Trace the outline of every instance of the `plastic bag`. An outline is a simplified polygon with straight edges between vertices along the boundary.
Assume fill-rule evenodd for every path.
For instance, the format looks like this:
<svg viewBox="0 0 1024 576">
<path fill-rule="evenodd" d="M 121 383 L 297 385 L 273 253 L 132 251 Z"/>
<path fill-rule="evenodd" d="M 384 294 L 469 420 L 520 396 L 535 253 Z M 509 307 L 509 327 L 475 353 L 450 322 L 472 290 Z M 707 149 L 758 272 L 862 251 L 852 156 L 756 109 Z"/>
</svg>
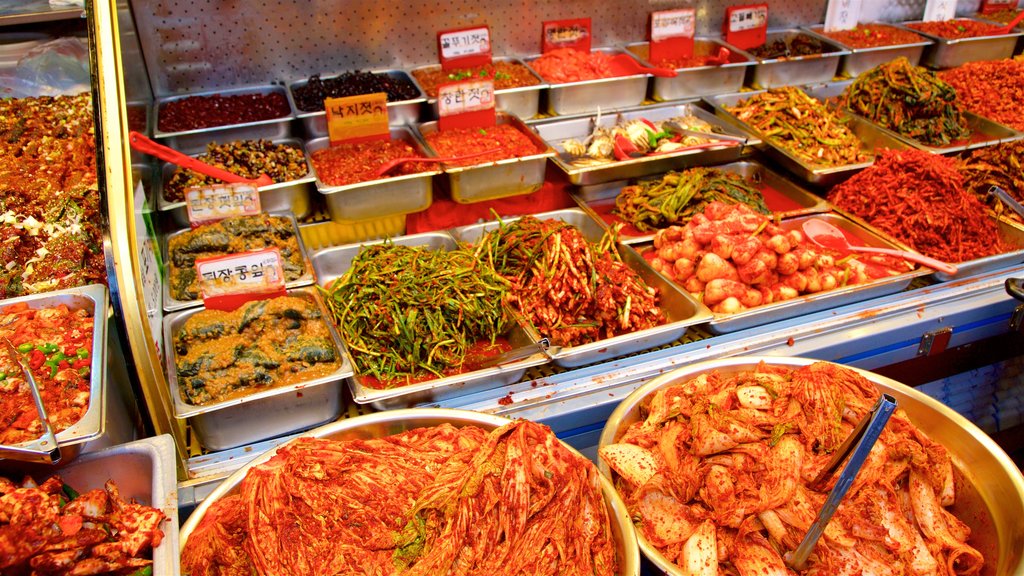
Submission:
<svg viewBox="0 0 1024 576">
<path fill-rule="evenodd" d="M 33 48 L 20 60 L 15 68 L 0 75 L 0 97 L 17 97 L 71 95 L 90 91 L 89 51 L 87 44 L 82 38 L 66 37 L 47 42 Z"/>
</svg>

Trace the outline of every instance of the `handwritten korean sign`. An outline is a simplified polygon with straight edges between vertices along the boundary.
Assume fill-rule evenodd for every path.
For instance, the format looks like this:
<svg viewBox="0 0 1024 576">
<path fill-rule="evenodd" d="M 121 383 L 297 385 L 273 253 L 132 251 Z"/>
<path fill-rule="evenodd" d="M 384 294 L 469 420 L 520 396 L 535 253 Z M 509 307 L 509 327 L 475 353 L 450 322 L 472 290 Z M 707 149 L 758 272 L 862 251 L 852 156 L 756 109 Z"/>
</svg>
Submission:
<svg viewBox="0 0 1024 576">
<path fill-rule="evenodd" d="M 383 92 L 339 98 L 325 98 L 325 110 L 327 115 L 328 131 L 332 143 L 378 139 L 387 139 L 390 135 L 387 107 L 387 95 Z"/>
<path fill-rule="evenodd" d="M 586 52 L 591 51 L 591 18 L 577 18 L 542 22 L 542 52 L 546 53 L 559 48 L 571 48 Z"/>
<path fill-rule="evenodd" d="M 459 127 L 476 127 L 493 126 L 495 122 L 495 98 L 493 80 L 469 80 L 445 84 L 439 87 L 438 97 L 439 127 L 442 130 Z"/>
<path fill-rule="evenodd" d="M 223 310 L 232 310 L 248 300 L 278 296 L 285 292 L 285 282 L 281 256 L 279 248 L 269 248 L 261 250 L 202 259 L 196 259 L 197 276 L 202 297 L 207 308 Z"/>
<path fill-rule="evenodd" d="M 945 21 L 954 19 L 957 5 L 957 0 L 927 0 L 925 6 L 923 18 L 924 21 Z"/>
<path fill-rule="evenodd" d="M 186 207 L 189 221 L 192 228 L 229 217 L 257 214 L 261 212 L 260 196 L 257 188 L 248 184 L 235 183 L 211 186 L 191 188 L 185 191 Z"/>
<path fill-rule="evenodd" d="M 833 31 L 848 30 L 855 29 L 859 21 L 861 9 L 861 0 L 829 0 L 826 12 L 824 27 L 825 32 Z"/>
<path fill-rule="evenodd" d="M 667 60 L 690 57 L 693 53 L 696 15 L 695 9 L 678 9 L 652 12 L 650 16 L 650 60 L 653 64 Z"/>
<path fill-rule="evenodd" d="M 472 67 L 486 64 L 491 61 L 491 45 L 489 27 L 484 26 L 438 32 L 438 41 L 439 59 L 444 70 L 459 67 Z"/>
<path fill-rule="evenodd" d="M 741 49 L 748 49 L 765 44 L 768 21 L 768 7 L 766 3 L 752 5 L 733 6 L 726 9 L 725 30 L 726 41 Z"/>
</svg>

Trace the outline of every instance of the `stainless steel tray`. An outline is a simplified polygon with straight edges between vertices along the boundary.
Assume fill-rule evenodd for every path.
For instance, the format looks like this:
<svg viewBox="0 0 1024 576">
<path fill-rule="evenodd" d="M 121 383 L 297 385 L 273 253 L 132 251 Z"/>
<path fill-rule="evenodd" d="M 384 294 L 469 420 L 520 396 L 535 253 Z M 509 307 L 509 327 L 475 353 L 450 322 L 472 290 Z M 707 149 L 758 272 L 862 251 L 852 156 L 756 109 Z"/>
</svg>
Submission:
<svg viewBox="0 0 1024 576">
<path fill-rule="evenodd" d="M 800 296 L 794 299 L 763 305 L 733 314 L 714 313 L 708 327 L 716 334 L 723 334 L 802 316 L 823 310 L 900 292 L 908 286 L 914 279 L 932 273 L 930 269 L 920 267 L 912 271 L 862 284 L 840 287 L 830 290 Z M 862 246 L 891 247 L 901 247 L 889 241 L 871 229 L 866 228 L 836 213 L 826 213 L 783 220 L 779 225 L 786 230 L 800 229 L 803 222 L 810 217 L 822 219 L 858 238 Z"/>
<path fill-rule="evenodd" d="M 897 397 L 900 408 L 910 420 L 933 440 L 947 447 L 958 471 L 965 481 L 964 490 L 959 491 L 952 512 L 970 524 L 974 546 L 992 554 L 985 561 L 999 564 L 990 569 L 986 564 L 986 574 L 1005 576 L 1024 573 L 1024 558 L 1019 543 L 1024 536 L 1024 523 L 1019 522 L 1024 510 L 1024 480 L 1013 461 L 1001 450 L 995 442 L 968 420 L 940 402 L 915 389 L 874 373 L 850 367 L 875 385 L 879 390 Z M 617 442 L 629 426 L 643 418 L 640 406 L 646 406 L 654 392 L 669 386 L 686 383 L 701 374 L 716 370 L 725 375 L 755 369 L 762 361 L 771 366 L 783 366 L 795 369 L 818 361 L 813 359 L 778 357 L 752 357 L 748 356 L 699 362 L 659 376 L 634 391 L 610 415 L 600 437 L 599 446 L 603 447 Z M 682 576 L 684 572 L 670 562 L 651 545 L 642 534 L 638 533 L 641 551 L 660 569 L 673 576 Z M 598 466 L 603 474 L 614 480 L 615 476 L 604 462 L 599 461 Z"/>
<path fill-rule="evenodd" d="M 305 176 L 295 180 L 273 184 L 259 188 L 261 210 L 268 212 L 291 211 L 298 220 L 308 216 L 312 210 L 312 193 L 315 188 L 315 179 L 303 141 L 294 137 L 272 140 L 273 144 L 287 144 L 300 147 L 305 157 L 307 172 Z M 164 197 L 163 190 L 164 183 L 168 182 L 178 168 L 176 164 L 162 163 L 160 177 L 156 179 L 155 191 L 158 210 L 177 228 L 189 228 L 189 223 L 186 202 L 182 201 L 176 202 L 169 201 Z M 193 149 L 182 152 L 196 158 L 207 150 L 204 145 L 201 149 Z M 252 138 L 240 138 L 248 141 Z"/>
<path fill-rule="evenodd" d="M 873 164 L 873 156 L 875 151 L 881 148 L 906 149 L 907 144 L 859 116 L 847 114 L 848 126 L 862 142 L 862 150 L 872 156 L 867 161 L 843 166 L 825 167 L 808 164 L 784 148 L 777 146 L 769 139 L 764 139 L 761 147 L 769 157 L 806 182 L 822 187 L 830 187 L 844 181 L 855 173 Z M 712 96 L 704 98 L 714 109 L 717 115 L 743 130 L 759 136 L 759 132 L 726 109 L 764 90 L 735 94 Z"/>
<path fill-rule="evenodd" d="M 714 168 L 727 173 L 737 174 L 750 183 L 758 184 L 765 198 L 766 206 L 781 218 L 787 218 L 818 213 L 828 212 L 831 208 L 827 201 L 766 167 L 760 163 L 752 160 L 714 166 Z M 625 245 L 652 241 L 655 233 L 640 231 L 611 212 L 616 206 L 616 198 L 624 187 L 632 182 L 620 182 L 613 186 L 586 193 L 574 192 L 572 196 L 580 207 L 607 229 L 617 223 L 625 224 L 619 233 L 619 241 Z"/>
<path fill-rule="evenodd" d="M 972 134 L 966 141 L 960 141 L 944 147 L 929 146 L 914 139 L 882 126 L 845 108 L 847 113 L 869 123 L 879 131 L 890 137 L 903 142 L 908 146 L 938 154 L 947 154 L 966 151 L 1024 138 L 1024 134 L 1011 128 L 999 124 L 970 112 L 965 111 L 964 115 Z M 841 96 L 853 80 L 843 81 L 804 87 L 807 94 L 819 100 L 827 100 Z"/>
<path fill-rule="evenodd" d="M 330 139 L 325 137 L 307 142 L 306 147 L 318 191 L 323 195 L 329 215 L 334 222 L 344 223 L 402 215 L 427 209 L 432 201 L 433 177 L 442 173 L 440 169 L 427 170 L 419 173 L 390 177 L 340 186 L 328 185 L 319 178 L 312 158 L 313 152 L 330 147 Z M 433 156 L 409 127 L 391 127 L 390 135 L 393 140 L 403 140 L 425 157 Z"/>
<path fill-rule="evenodd" d="M 788 85 L 797 85 L 831 81 L 838 70 L 840 58 L 850 53 L 831 39 L 813 36 L 821 41 L 826 51 L 821 54 L 783 58 L 763 59 L 755 57 L 757 61 L 751 79 L 751 86 L 765 89 Z M 770 30 L 766 38 L 766 44 L 780 38 L 806 33 L 800 29 Z"/>
<path fill-rule="evenodd" d="M 90 363 L 90 395 L 88 408 L 78 422 L 56 435 L 62 462 L 68 462 L 79 455 L 85 443 L 101 437 L 105 431 L 107 343 L 106 332 L 108 316 L 108 299 L 106 286 L 95 284 L 81 287 L 0 300 L 0 309 L 15 304 L 24 303 L 31 309 L 47 308 L 63 304 L 72 310 L 87 310 L 93 317 L 93 344 Z M 51 447 L 42 447 L 38 439 L 15 445 L 47 452 Z"/>
<path fill-rule="evenodd" d="M 552 83 L 536 72 L 529 64 L 541 55 L 533 55 L 524 61 L 537 76 L 548 82 L 548 99 L 547 112 L 554 115 L 567 115 L 640 105 L 646 97 L 648 74 L 640 74 L 566 83 Z M 616 48 L 600 48 L 591 51 L 607 53 L 611 55 L 626 53 Z"/>
<path fill-rule="evenodd" d="M 535 85 L 495 90 L 495 107 L 498 111 L 513 115 L 525 120 L 538 115 L 539 111 L 540 95 L 549 85 L 530 68 L 526 67 L 527 71 L 538 81 Z M 437 98 L 429 96 L 420 84 L 415 75 L 416 71 L 433 71 L 441 68 L 441 64 L 434 64 L 411 69 L 410 75 L 422 93 L 426 95 L 428 104 L 432 113 L 431 119 L 435 119 L 439 116 Z M 508 62 L 526 66 L 519 58 L 499 57 L 491 59 L 495 62 Z"/>
<path fill-rule="evenodd" d="M 931 39 L 935 42 L 926 49 L 921 64 L 928 67 L 941 69 L 956 67 L 968 62 L 984 60 L 995 60 L 1012 57 L 1019 37 L 1024 36 L 1024 31 L 1014 31 L 1004 35 L 994 36 L 987 36 L 959 39 L 947 39 L 910 28 L 908 25 L 922 22 L 918 20 L 902 22 L 902 26 L 916 33 Z M 957 19 L 976 20 L 978 19 L 959 17 Z"/>
<path fill-rule="evenodd" d="M 287 294 L 313 300 L 322 313 L 322 320 L 328 326 L 341 366 L 331 374 L 297 383 L 263 390 L 239 397 L 203 405 L 191 405 L 182 396 L 176 373 L 174 338 L 189 318 L 205 309 L 196 308 L 165 316 L 163 324 L 164 351 L 171 399 L 175 418 L 188 419 L 203 446 L 208 450 L 217 451 L 244 445 L 309 428 L 334 420 L 341 414 L 342 382 L 353 373 L 350 362 L 342 350 L 341 343 L 328 313 L 320 300 L 315 287 L 289 289 Z"/>
<path fill-rule="evenodd" d="M 530 139 L 542 152 L 522 157 L 506 159 L 467 166 L 453 166 L 442 164 L 449 181 L 450 191 L 453 200 L 460 203 L 470 203 L 528 194 L 538 190 L 544 185 L 547 159 L 555 157 L 555 151 L 532 130 L 515 117 L 504 113 L 498 113 L 496 119 L 498 125 L 511 124 Z M 438 131 L 438 122 L 430 122 L 419 125 L 418 129 L 431 156 L 437 156 L 437 152 L 432 149 L 426 140 L 426 136 Z"/>
<path fill-rule="evenodd" d="M 463 410 L 432 408 L 420 408 L 407 410 L 396 410 L 344 419 L 310 431 L 307 436 L 337 440 L 345 440 L 378 438 L 418 428 L 435 426 L 446 423 L 459 427 L 473 425 L 489 431 L 509 423 L 510 420 L 497 416 Z M 640 576 L 640 561 L 634 528 L 624 504 L 606 475 L 599 475 L 601 485 L 611 525 L 611 531 L 615 541 L 619 567 L 618 576 Z M 265 463 L 275 456 L 280 447 L 276 447 L 253 459 L 234 472 L 219 485 L 196 509 L 181 528 L 180 544 L 183 549 L 192 533 L 203 519 L 210 506 L 230 495 L 238 493 L 240 484 L 251 469 Z"/>
<path fill-rule="evenodd" d="M 166 236 L 161 245 L 161 252 L 164 258 L 165 265 L 165 272 L 163 280 L 163 309 L 166 313 L 204 305 L 202 299 L 190 300 L 179 300 L 172 297 L 169 286 L 169 272 L 171 260 L 168 251 L 169 242 L 170 238 L 190 231 L 186 229 L 177 231 Z M 298 245 L 306 271 L 298 279 L 286 283 L 286 288 L 296 288 L 313 284 L 315 280 L 304 242 L 294 215 L 288 212 L 272 212 L 272 216 L 286 216 L 292 221 Z"/>
<path fill-rule="evenodd" d="M 639 254 L 627 248 L 618 247 L 618 251 L 623 261 L 649 285 L 657 289 L 660 295 L 660 306 L 667 320 L 663 325 L 575 346 L 563 347 L 551 355 L 552 361 L 558 366 L 570 368 L 614 358 L 671 343 L 683 337 L 690 326 L 704 322 L 711 318 L 710 311 L 683 290 L 653 270 Z M 534 215 L 539 219 L 553 219 L 565 222 L 578 228 L 587 240 L 593 242 L 599 241 L 604 234 L 604 228 L 581 209 L 565 209 Z M 461 242 L 475 243 L 485 233 L 498 227 L 498 220 L 452 229 L 452 235 Z M 517 221 L 518 217 L 502 221 L 506 223 Z"/>
<path fill-rule="evenodd" d="M 496 389 L 520 381 L 528 368 L 546 363 L 549 357 L 539 353 L 523 359 L 498 366 L 458 374 L 385 390 L 375 389 L 364 384 L 359 373 L 350 378 L 350 386 L 355 402 L 362 404 L 370 404 L 375 408 L 383 410 L 409 407 L 424 403 L 437 402 L 476 392 Z M 457 247 L 456 241 L 446 232 L 431 232 L 398 237 L 392 240 L 382 240 L 329 248 L 313 253 L 313 265 L 317 274 L 319 286 L 325 289 L 348 270 L 363 246 L 371 246 L 390 241 L 397 245 L 412 246 L 422 246 L 431 250 L 451 250 Z M 529 333 L 517 324 L 508 335 L 509 342 L 514 348 L 536 342 Z"/>
<path fill-rule="evenodd" d="M 282 85 L 271 84 L 209 91 L 171 96 L 158 99 L 154 114 L 154 138 L 166 140 L 165 144 L 176 149 L 185 149 L 203 146 L 210 142 L 224 143 L 243 138 L 259 138 L 276 139 L 290 137 L 292 133 L 292 116 L 290 112 L 278 118 L 239 124 L 234 124 L 177 132 L 164 132 L 159 129 L 159 117 L 160 111 L 165 103 L 184 99 L 193 96 L 207 96 L 218 95 L 227 96 L 249 94 L 266 94 L 277 93 L 287 97 L 287 91 Z"/>
<path fill-rule="evenodd" d="M 926 47 L 934 43 L 931 39 L 920 35 L 920 42 L 865 48 L 857 48 L 848 46 L 837 40 L 831 38 L 823 33 L 823 26 L 818 25 L 801 28 L 806 32 L 814 37 L 827 40 L 845 49 L 849 53 L 842 57 L 838 75 L 855 77 L 881 64 L 886 63 L 900 57 L 906 57 L 912 65 L 917 65 L 920 61 Z M 876 24 L 899 28 L 891 23 L 877 22 Z"/>
<path fill-rule="evenodd" d="M 723 65 L 676 69 L 677 76 L 672 78 L 652 77 L 651 98 L 657 101 L 670 101 L 697 98 L 708 95 L 737 92 L 742 88 L 744 78 L 748 67 L 754 64 L 754 59 L 748 54 L 726 43 L 720 39 L 711 37 L 695 37 L 694 42 L 694 55 L 709 55 L 715 53 L 722 47 L 729 49 L 731 53 L 729 62 Z M 649 42 L 637 42 L 625 45 L 625 49 L 640 61 L 644 66 L 652 67 L 649 57 Z"/>
<path fill-rule="evenodd" d="M 744 152 L 745 146 L 740 145 L 717 148 L 683 151 L 612 162 L 603 165 L 579 167 L 571 165 L 571 157 L 565 153 L 561 143 L 567 139 L 573 138 L 583 141 L 593 130 L 597 114 L 568 119 L 556 119 L 535 123 L 531 126 L 556 152 L 553 162 L 566 173 L 571 183 L 582 186 L 587 186 L 662 173 L 672 169 L 680 169 L 693 166 L 729 162 L 739 159 Z M 676 103 L 627 109 L 616 114 L 602 112 L 600 125 L 610 127 L 615 125 L 620 115 L 625 120 L 645 118 L 654 122 L 691 114 L 721 129 L 724 134 L 748 138 L 749 133 L 729 125 L 692 103 Z M 758 138 L 750 137 L 747 146 L 753 147 L 762 144 Z"/>
<path fill-rule="evenodd" d="M 382 74 L 409 82 L 416 88 L 418 93 L 416 97 L 412 99 L 392 102 L 387 103 L 389 122 L 392 126 L 414 124 L 419 120 L 421 104 L 426 103 L 426 96 L 415 81 L 405 71 L 397 69 L 381 69 L 368 71 L 374 74 Z M 292 93 L 296 88 L 305 86 L 308 82 L 308 78 L 289 83 L 286 93 L 294 117 L 300 120 L 305 130 L 305 134 L 308 139 L 327 137 L 328 133 L 326 114 L 325 110 L 313 111 L 303 111 L 298 108 Z M 323 79 L 334 78 L 341 75 L 341 73 L 322 77 Z"/>
</svg>

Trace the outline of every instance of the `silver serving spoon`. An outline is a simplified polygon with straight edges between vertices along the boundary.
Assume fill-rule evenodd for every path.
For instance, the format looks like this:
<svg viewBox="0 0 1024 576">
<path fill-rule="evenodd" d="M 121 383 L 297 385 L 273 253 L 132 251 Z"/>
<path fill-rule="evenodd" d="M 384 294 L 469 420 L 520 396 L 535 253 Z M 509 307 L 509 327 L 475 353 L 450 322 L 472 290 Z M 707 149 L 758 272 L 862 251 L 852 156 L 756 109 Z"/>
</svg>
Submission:
<svg viewBox="0 0 1024 576">
<path fill-rule="evenodd" d="M 998 186 L 991 186 L 988 191 L 988 196 L 994 196 L 1000 200 L 1005 205 L 1024 219 L 1024 207 L 1004 190 Z"/>
<path fill-rule="evenodd" d="M 39 462 L 57 464 L 61 459 L 61 453 L 55 437 L 53 428 L 49 420 L 37 385 L 31 373 L 21 360 L 20 355 L 8 339 L 4 338 L 4 349 L 10 360 L 20 368 L 23 376 L 29 385 L 43 430 L 42 435 L 36 440 L 23 446 L 5 445 L 0 445 L 0 458 L 5 458 L 29 462 Z"/>
</svg>

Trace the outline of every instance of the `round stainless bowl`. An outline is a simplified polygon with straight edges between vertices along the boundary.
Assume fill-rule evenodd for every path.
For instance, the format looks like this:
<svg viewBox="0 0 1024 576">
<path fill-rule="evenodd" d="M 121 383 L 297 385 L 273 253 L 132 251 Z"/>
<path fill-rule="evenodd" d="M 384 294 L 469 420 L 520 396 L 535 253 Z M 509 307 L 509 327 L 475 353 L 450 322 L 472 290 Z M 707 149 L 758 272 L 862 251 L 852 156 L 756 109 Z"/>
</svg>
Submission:
<svg viewBox="0 0 1024 576">
<path fill-rule="evenodd" d="M 473 425 L 489 431 L 511 422 L 507 419 L 493 415 L 461 410 L 424 408 L 387 411 L 337 421 L 310 431 L 307 436 L 337 440 L 375 438 L 396 434 L 412 429 L 448 423 L 458 427 Z M 619 576 L 640 576 L 640 557 L 636 542 L 636 533 L 623 502 L 606 476 L 601 474 L 602 490 L 612 524 L 611 529 L 617 544 L 617 550 L 620 563 Z M 240 483 L 250 468 L 266 462 L 276 454 L 276 447 L 257 457 L 229 476 L 199 505 L 184 524 L 179 533 L 180 550 L 184 548 L 191 534 L 213 503 L 237 491 Z M 566 444 L 574 453 L 580 454 Z"/>
<path fill-rule="evenodd" d="M 971 527 L 972 536 L 969 542 L 984 555 L 986 562 L 983 574 L 987 576 L 1013 576 L 1024 573 L 1024 478 L 1013 462 L 993 440 L 969 421 L 938 401 L 901 383 L 865 370 L 851 368 L 875 384 L 880 390 L 896 397 L 899 406 L 915 424 L 931 438 L 947 448 L 957 469 L 959 491 L 951 512 Z M 696 363 L 659 376 L 631 393 L 612 413 L 603 430 L 599 443 L 601 447 L 615 443 L 630 425 L 640 419 L 641 402 L 659 389 L 672 385 L 684 383 L 702 373 L 714 370 L 727 374 L 753 369 L 762 361 L 772 365 L 796 368 L 817 362 L 813 359 L 784 357 L 738 357 Z M 682 576 L 683 572 L 660 553 L 638 532 L 639 548 L 648 559 L 668 574 Z M 598 462 L 599 470 L 610 478 L 615 476 L 604 462 Z"/>
</svg>

